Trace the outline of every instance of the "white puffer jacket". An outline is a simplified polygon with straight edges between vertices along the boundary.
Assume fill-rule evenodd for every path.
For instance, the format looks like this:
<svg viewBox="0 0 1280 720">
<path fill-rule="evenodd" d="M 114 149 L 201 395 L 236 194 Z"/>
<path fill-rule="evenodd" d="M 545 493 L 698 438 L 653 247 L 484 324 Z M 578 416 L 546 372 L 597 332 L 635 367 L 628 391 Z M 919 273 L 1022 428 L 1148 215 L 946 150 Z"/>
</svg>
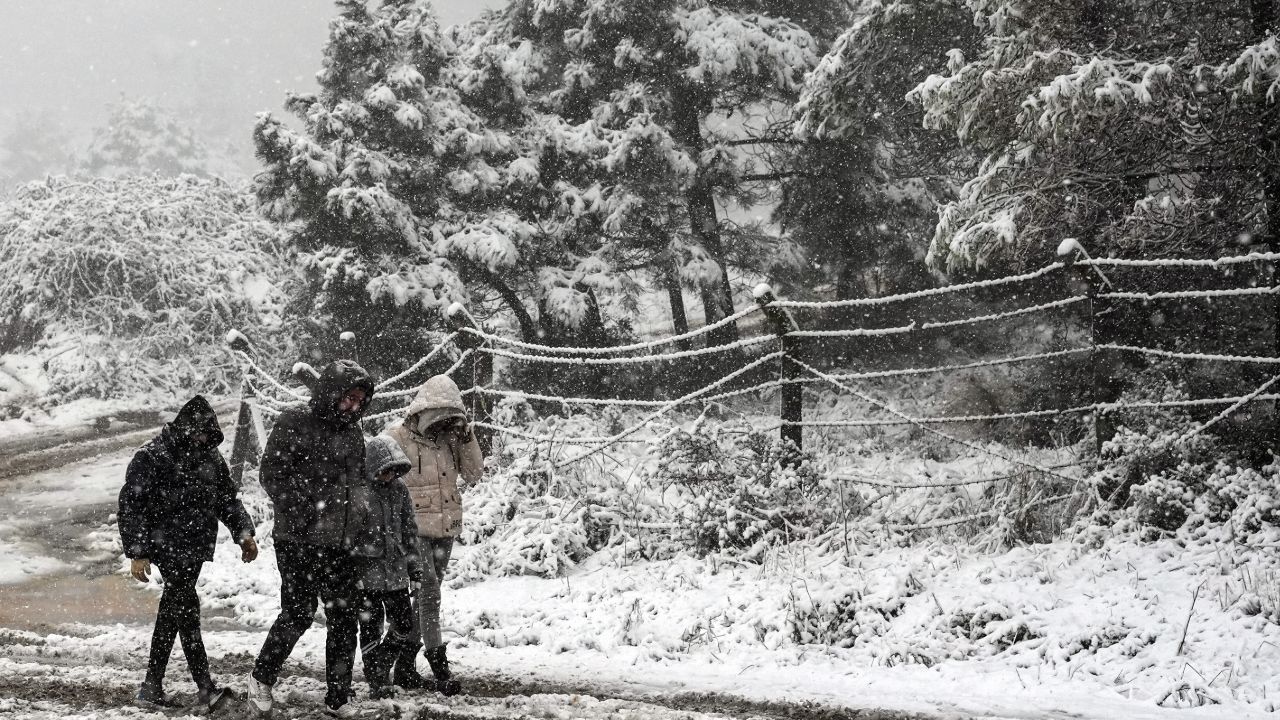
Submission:
<svg viewBox="0 0 1280 720">
<path fill-rule="evenodd" d="M 459 477 L 464 487 L 479 482 L 483 473 L 483 456 L 474 434 L 469 432 L 464 439 L 451 432 L 437 432 L 445 421 L 457 418 L 467 420 L 459 387 L 448 376 L 438 375 L 430 378 L 419 391 L 407 411 L 405 419 L 387 430 L 386 434 L 395 439 L 411 462 L 413 468 L 402 478 L 409 491 L 419 535 L 434 538 L 456 537 L 461 532 L 462 514 Z"/>
</svg>

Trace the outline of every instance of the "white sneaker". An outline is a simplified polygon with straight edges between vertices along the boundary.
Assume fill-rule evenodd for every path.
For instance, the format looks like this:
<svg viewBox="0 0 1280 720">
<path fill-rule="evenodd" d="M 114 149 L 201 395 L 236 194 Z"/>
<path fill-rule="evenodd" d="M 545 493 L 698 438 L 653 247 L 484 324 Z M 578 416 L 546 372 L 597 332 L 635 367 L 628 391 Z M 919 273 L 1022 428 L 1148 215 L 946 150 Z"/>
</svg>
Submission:
<svg viewBox="0 0 1280 720">
<path fill-rule="evenodd" d="M 249 709 L 261 713 L 266 713 L 270 711 L 273 705 L 272 686 L 259 682 L 250 673 L 247 683 L 247 691 Z"/>
</svg>

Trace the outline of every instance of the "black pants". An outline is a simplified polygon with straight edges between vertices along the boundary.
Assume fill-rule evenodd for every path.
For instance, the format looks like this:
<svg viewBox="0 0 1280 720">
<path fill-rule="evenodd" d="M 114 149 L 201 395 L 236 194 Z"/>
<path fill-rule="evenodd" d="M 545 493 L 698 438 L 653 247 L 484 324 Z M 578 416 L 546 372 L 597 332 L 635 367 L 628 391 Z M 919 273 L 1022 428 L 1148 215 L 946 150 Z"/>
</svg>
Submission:
<svg viewBox="0 0 1280 720">
<path fill-rule="evenodd" d="M 369 676 L 375 665 L 381 665 L 381 671 L 389 671 L 392 662 L 402 650 L 416 648 L 419 643 L 415 626 L 410 592 L 408 588 L 383 591 L 362 591 L 359 614 L 360 644 L 367 679 L 371 684 L 386 683 L 388 678 Z M 380 656 L 381 662 L 371 666 L 371 654 Z M 388 625 L 384 636 L 383 630 L 384 618 Z"/>
<path fill-rule="evenodd" d="M 323 601 L 327 626 L 326 645 L 326 703 L 332 706 L 344 704 L 350 699 L 354 658 L 357 638 L 356 562 L 346 551 L 301 543 L 277 542 L 275 548 L 281 583 L 281 611 L 269 631 L 254 666 L 253 675 L 261 684 L 274 685 L 284 664 L 297 642 L 313 623 L 317 596 Z"/>
<path fill-rule="evenodd" d="M 145 683 L 156 688 L 161 688 L 176 637 L 181 639 L 181 643 L 192 678 L 198 688 L 204 689 L 212 686 L 207 657 L 200 630 L 200 607 L 195 587 L 203 562 L 157 562 L 164 584 L 152 637 Z"/>
</svg>

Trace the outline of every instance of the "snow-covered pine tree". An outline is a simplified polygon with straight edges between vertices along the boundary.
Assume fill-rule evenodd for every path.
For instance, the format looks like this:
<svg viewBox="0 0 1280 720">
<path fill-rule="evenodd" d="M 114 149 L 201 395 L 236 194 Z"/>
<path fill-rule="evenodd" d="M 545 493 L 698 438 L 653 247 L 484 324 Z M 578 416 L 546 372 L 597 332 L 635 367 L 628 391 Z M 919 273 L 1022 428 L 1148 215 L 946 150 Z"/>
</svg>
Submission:
<svg viewBox="0 0 1280 720">
<path fill-rule="evenodd" d="M 807 80 L 795 109 L 796 133 L 802 144 L 787 147 L 789 174 L 776 217 L 787 226 L 823 275 L 822 280 L 833 283 L 837 300 L 914 289 L 929 281 L 921 258 L 934 224 L 936 201 L 950 194 L 952 173 L 963 157 L 950 134 L 921 128 L 922 112 L 904 97 L 930 71 L 944 68 L 948 49 L 958 48 L 971 53 L 976 47 L 977 33 L 961 0 L 869 0 L 857 6 L 857 21 L 840 35 Z"/>
<path fill-rule="evenodd" d="M 1242 234 L 1257 231 L 1259 188 L 1254 157 L 1259 145 L 1257 117 L 1227 80 L 1238 59 L 1247 67 L 1253 59 L 1247 49 L 1255 40 L 1249 3 L 1202 0 L 1173 4 L 1148 0 L 1099 1 L 967 0 L 984 37 L 983 49 L 973 57 L 953 49 L 946 71 L 924 79 L 910 96 L 923 106 L 926 126 L 952 131 L 966 149 L 982 159 L 955 201 L 943 206 L 928 258 L 935 266 L 959 273 L 993 267 L 1012 269 L 1043 265 L 1065 235 L 1080 238 L 1095 254 L 1197 256 L 1233 252 Z"/>
<path fill-rule="evenodd" d="M 431 10 L 402 2 L 385 2 L 375 10 L 356 0 L 343 0 L 339 16 L 332 20 L 319 80 L 320 94 L 290 94 L 285 106 L 304 123 L 299 133 L 267 113 L 259 116 L 254 133 L 256 149 L 266 168 L 254 180 L 260 207 L 267 217 L 286 223 L 310 284 L 299 313 L 312 319 L 306 343 L 323 352 L 335 348 L 341 331 L 355 331 L 358 342 L 372 351 L 385 343 L 370 342 L 384 331 L 395 338 L 405 356 L 417 354 L 429 340 L 420 329 L 440 325 L 439 309 L 466 295 L 452 267 L 434 252 L 430 223 L 440 210 L 442 174 L 437 149 L 437 117 L 451 103 L 436 84 L 449 53 Z M 381 368 L 389 370 L 397 364 L 387 360 Z"/>
<path fill-rule="evenodd" d="M 981 158 L 954 201 L 942 206 L 928 256 L 929 263 L 954 275 L 1027 269 L 1048 263 L 1063 238 L 1078 238 L 1094 256 L 1207 258 L 1247 252 L 1264 242 L 1275 248 L 1273 183 L 1277 177 L 1275 81 L 1280 67 L 1274 50 L 1275 6 L 1270 2 L 1192 0 L 1176 4 L 1149 0 L 966 0 L 984 37 L 982 49 L 972 56 L 953 49 L 946 71 L 926 77 L 909 96 L 923 106 L 925 126 L 952 131 L 965 150 Z M 1108 312 L 1097 316 L 1097 339 L 1219 353 L 1273 354 L 1276 325 L 1273 310 L 1257 313 L 1257 297 L 1232 300 L 1107 304 Z M 1187 364 L 1169 368 L 1149 367 L 1145 359 L 1119 355 L 1126 365 L 1101 368 L 1103 400 L 1139 383 L 1176 385 L 1197 395 L 1244 393 L 1263 381 L 1256 369 Z M 1110 280 L 1129 290 L 1191 289 L 1270 282 L 1266 268 L 1245 266 L 1220 272 L 1114 271 Z M 1141 382 L 1133 373 L 1160 375 Z"/>
<path fill-rule="evenodd" d="M 174 114 L 150 100 L 133 100 L 124 98 L 111 106 L 106 124 L 94 130 L 87 148 L 76 163 L 77 170 L 91 176 L 112 177 L 134 174 L 156 174 L 171 176 L 186 173 L 208 175 L 209 152 L 192 129 L 181 122 Z"/>
<path fill-rule="evenodd" d="M 618 287 L 610 261 L 599 253 L 598 219 L 603 209 L 599 186 L 578 186 L 540 165 L 549 153 L 582 168 L 601 144 L 592 128 L 570 127 L 557 118 L 536 115 L 528 106 L 526 89 L 539 68 L 526 47 L 497 40 L 484 21 L 442 32 L 427 0 L 368 2 L 343 0 L 340 15 L 332 23 L 317 95 L 291 95 L 286 106 L 305 123 L 299 133 L 267 114 L 260 117 L 254 137 L 266 168 L 257 180 L 257 193 L 268 216 L 294 224 L 294 237 L 313 283 L 306 313 L 322 321 L 315 334 L 335 338 L 339 330 L 353 329 L 372 353 L 388 346 L 388 332 L 400 338 L 384 362 L 389 367 L 419 354 L 411 336 L 440 322 L 438 310 L 459 299 L 479 313 L 482 308 L 502 309 L 513 315 L 525 340 L 538 341 L 551 328 L 603 327 L 597 291 Z"/>
<path fill-rule="evenodd" d="M 665 0 L 655 3 L 635 3 L 618 0 L 573 0 L 555 3 L 516 0 L 502 14 L 510 38 L 530 40 L 547 67 L 542 99 L 548 110 L 575 125 L 587 124 L 599 130 L 610 145 L 602 163 L 608 174 L 607 192 L 626 198 L 610 216 L 610 228 L 621 244 L 668 287 L 676 319 L 684 315 L 678 292 L 670 291 L 674 273 L 701 290 L 708 323 L 732 312 L 732 292 L 727 271 L 735 259 L 779 258 L 788 252 L 765 253 L 746 245 L 767 239 L 759 233 L 730 233 L 720 210 L 723 199 L 744 193 L 746 180 L 758 169 L 738 147 L 755 142 L 750 128 L 768 121 L 746 122 L 746 116 L 770 112 L 794 97 L 804 73 L 816 62 L 816 44 L 810 34 L 789 21 L 745 10 L 740 3 Z"/>
</svg>

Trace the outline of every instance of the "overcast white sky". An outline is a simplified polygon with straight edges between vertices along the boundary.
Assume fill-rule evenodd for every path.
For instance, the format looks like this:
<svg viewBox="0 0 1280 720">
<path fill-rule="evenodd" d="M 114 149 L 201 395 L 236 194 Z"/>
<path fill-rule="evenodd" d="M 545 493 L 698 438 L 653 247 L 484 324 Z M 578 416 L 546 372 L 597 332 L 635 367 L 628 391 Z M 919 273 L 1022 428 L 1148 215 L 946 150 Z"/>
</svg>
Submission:
<svg viewBox="0 0 1280 720">
<path fill-rule="evenodd" d="M 106 105 L 122 97 L 150 98 L 179 112 L 206 133 L 225 133 L 248 146 L 254 114 L 265 109 L 279 112 L 287 90 L 312 90 L 329 20 L 338 13 L 332 0 L 0 0 L 0 131 L 7 127 L 17 111 L 50 109 L 72 129 L 80 132 L 103 122 Z M 443 25 L 476 19 L 486 7 L 498 7 L 503 0 L 436 0 L 435 4 Z"/>
</svg>

